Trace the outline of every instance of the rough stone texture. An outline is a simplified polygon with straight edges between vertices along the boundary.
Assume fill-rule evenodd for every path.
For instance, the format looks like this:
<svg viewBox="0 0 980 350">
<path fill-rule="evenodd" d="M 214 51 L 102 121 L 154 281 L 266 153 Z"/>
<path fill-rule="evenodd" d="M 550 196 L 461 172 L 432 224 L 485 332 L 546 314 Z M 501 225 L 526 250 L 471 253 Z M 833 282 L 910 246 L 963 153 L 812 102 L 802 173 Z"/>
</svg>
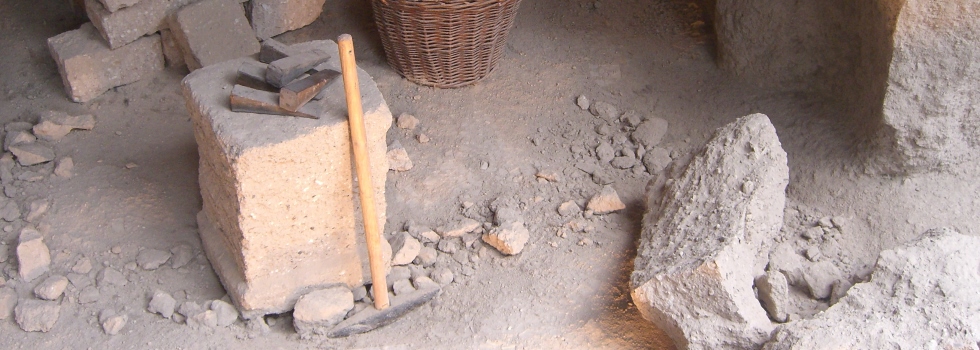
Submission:
<svg viewBox="0 0 980 350">
<path fill-rule="evenodd" d="M 934 0 L 906 0 L 897 18 L 897 22 L 892 40 L 893 46 L 884 101 L 883 113 L 887 134 L 897 151 L 900 164 L 908 171 L 923 171 L 974 159 L 980 155 L 980 71 L 980 2 L 973 0 L 952 0 L 939 3 Z"/>
<path fill-rule="evenodd" d="M 328 107 L 319 120 L 233 112 L 227 108 L 228 95 L 240 64 L 249 58 L 243 58 L 196 70 L 183 80 L 183 91 L 193 122 L 200 155 L 200 183 L 204 207 L 198 218 L 204 250 L 229 294 L 247 319 L 259 314 L 288 312 L 300 296 L 318 287 L 340 283 L 353 287 L 370 280 L 359 206 L 354 183 L 343 84 L 331 84 L 321 102 Z M 391 113 L 372 78 L 359 69 L 359 79 L 363 100 L 373 182 L 382 232 L 385 219 L 385 184 L 387 169 L 385 135 L 392 122 Z M 333 41 L 315 41 L 293 46 L 299 49 L 337 47 Z M 326 68 L 340 70 L 335 56 L 326 63 Z M 382 239 L 389 260 L 391 255 L 390 246 Z"/>
<path fill-rule="evenodd" d="M 76 30 L 66 32 L 48 39 L 48 48 L 58 66 L 68 96 L 75 102 L 86 102 L 100 95 L 111 88 L 135 82 L 147 77 L 164 68 L 164 59 L 159 35 L 152 35 L 136 39 L 129 44 L 111 49 L 105 43 L 91 24 L 86 23 Z"/>
<path fill-rule="evenodd" d="M 60 297 L 68 286 L 69 280 L 65 276 L 55 275 L 47 278 L 35 287 L 34 293 L 39 299 L 46 300 L 54 300 Z"/>
<path fill-rule="evenodd" d="M 124 314 L 120 316 L 113 311 L 108 309 L 100 313 L 100 322 L 104 332 L 108 335 L 113 335 L 118 334 L 127 323 L 128 321 L 128 316 Z"/>
<path fill-rule="evenodd" d="M 642 315 L 666 332 L 680 349 L 755 348 L 766 341 L 773 327 L 752 290 L 754 278 L 763 274 L 769 248 L 782 225 L 785 191 L 789 176 L 786 155 L 782 149 L 773 127 L 765 115 L 755 114 L 740 119 L 718 130 L 706 146 L 691 162 L 681 176 L 667 181 L 663 175 L 649 191 L 649 210 L 645 216 L 634 271 L 631 277 L 632 297 Z"/>
<path fill-rule="evenodd" d="M 320 16 L 326 0 L 251 0 L 251 21 L 255 36 L 265 39 L 293 30 L 298 29 L 310 24 Z"/>
<path fill-rule="evenodd" d="M 192 70 L 233 59 L 258 53 L 261 47 L 259 42 L 249 29 L 248 21 L 241 4 L 235 0 L 204 0 L 184 7 L 177 11 L 168 21 L 175 40 L 185 54 L 186 64 Z"/>
<path fill-rule="evenodd" d="M 389 164 L 389 169 L 394 171 L 401 172 L 411 170 L 414 166 L 406 150 L 400 142 L 396 140 L 389 145 L 386 157 Z"/>
<path fill-rule="evenodd" d="M 160 290 L 156 290 L 153 294 L 147 309 L 150 312 L 159 314 L 165 318 L 169 318 L 173 315 L 176 305 L 176 300 L 169 294 Z"/>
<path fill-rule="evenodd" d="M 135 5 L 111 12 L 98 0 L 85 0 L 86 13 L 94 26 L 113 50 L 135 41 L 146 35 L 167 28 L 166 18 L 180 8 L 198 0 L 142 0 Z"/>
<path fill-rule="evenodd" d="M 502 253 L 508 255 L 514 255 L 520 253 L 530 238 L 530 234 L 522 221 L 514 221 L 495 227 L 489 232 L 482 236 L 483 241 L 492 246 Z"/>
<path fill-rule="evenodd" d="M 393 252 L 391 263 L 393 265 L 405 265 L 411 263 L 418 255 L 422 247 L 421 243 L 416 239 L 412 237 L 408 232 L 396 234 L 389 242 Z"/>
<path fill-rule="evenodd" d="M 881 252 L 869 282 L 854 285 L 838 303 L 811 318 L 779 326 L 765 350 L 797 349 L 977 349 L 980 336 L 980 267 L 980 238 L 963 235 L 948 229 L 931 230 L 922 237 L 903 246 Z"/>
<path fill-rule="evenodd" d="M 756 281 L 756 285 L 761 303 L 771 319 L 778 322 L 785 322 L 788 315 L 786 309 L 789 299 L 789 286 L 786 278 L 780 271 L 768 271 L 764 276 L 760 276 Z"/>
<path fill-rule="evenodd" d="M 587 205 L 587 209 L 592 211 L 596 214 L 605 214 L 624 209 L 626 207 L 619 197 L 617 192 L 612 187 L 607 185 L 602 188 L 600 192 L 591 198 Z"/>
<path fill-rule="evenodd" d="M 18 268 L 18 273 L 22 279 L 29 282 L 42 275 L 48 271 L 51 260 L 50 252 L 41 235 L 38 231 L 30 227 L 26 227 L 21 231 L 17 248 Z"/>
<path fill-rule="evenodd" d="M 293 315 L 293 324 L 300 336 L 305 338 L 314 333 L 323 333 L 341 321 L 354 306 L 353 295 L 348 288 L 341 286 L 317 290 L 303 296 L 297 301 Z"/>
<path fill-rule="evenodd" d="M 60 307 L 57 302 L 50 301 L 28 300 L 24 300 L 19 303 L 15 309 L 15 319 L 18 324 L 24 331 L 33 332 L 48 332 L 55 326 L 60 314 Z"/>
</svg>

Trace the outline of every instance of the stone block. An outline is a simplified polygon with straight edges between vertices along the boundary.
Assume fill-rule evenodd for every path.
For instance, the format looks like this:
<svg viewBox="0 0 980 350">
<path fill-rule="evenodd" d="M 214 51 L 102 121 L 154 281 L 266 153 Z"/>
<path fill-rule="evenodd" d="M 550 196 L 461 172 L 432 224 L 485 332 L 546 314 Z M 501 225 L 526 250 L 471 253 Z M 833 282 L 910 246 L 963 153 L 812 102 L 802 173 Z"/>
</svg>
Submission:
<svg viewBox="0 0 980 350">
<path fill-rule="evenodd" d="M 184 53 L 186 63 L 191 70 L 236 58 L 258 53 L 261 45 L 251 31 L 242 6 L 237 0 L 205 0 L 183 7 L 167 20 L 176 41 Z"/>
<path fill-rule="evenodd" d="M 111 49 L 102 41 L 94 27 L 87 23 L 76 30 L 66 32 L 48 39 L 48 47 L 57 65 L 68 95 L 74 102 L 85 102 L 94 98 L 112 88 L 138 81 L 163 69 L 164 61 L 159 34 L 143 37 L 126 45 Z"/>
<path fill-rule="evenodd" d="M 980 257 L 976 253 L 980 248 L 980 238 L 964 235 L 948 229 L 930 230 L 920 238 L 899 247 L 881 252 L 869 282 L 855 284 L 838 303 L 810 318 L 788 323 L 777 328 L 771 339 L 763 348 L 767 350 L 812 349 L 817 350 L 842 349 L 976 349 L 980 333 L 980 269 Z"/>
<path fill-rule="evenodd" d="M 183 80 L 183 94 L 192 118 L 200 157 L 199 179 L 204 208 L 198 216 L 200 234 L 208 257 L 229 294 L 247 320 L 261 314 L 290 311 L 299 297 L 314 289 L 333 284 L 344 284 L 354 288 L 370 280 L 358 201 L 353 173 L 343 84 L 331 84 L 320 103 L 326 108 L 318 120 L 313 119 L 231 112 L 228 107 L 229 95 L 241 64 L 253 58 L 240 58 L 194 71 Z M 376 84 L 366 72 L 359 70 L 373 182 L 378 207 L 380 228 L 385 223 L 386 133 L 392 122 L 391 114 Z M 337 44 L 331 41 L 316 41 L 293 46 L 299 48 L 316 47 L 334 51 Z M 339 61 L 332 57 L 326 66 L 339 71 Z"/>
<path fill-rule="evenodd" d="M 322 11 L 325 0 L 251 0 L 251 22 L 256 36 L 263 39 L 268 38 L 309 25 L 319 17 Z"/>
<path fill-rule="evenodd" d="M 755 114 L 740 119 L 720 129 L 681 174 L 662 175 L 651 186 L 634 271 L 631 276 L 632 299 L 644 317 L 654 323 L 668 335 L 679 349 L 757 348 L 768 339 L 773 327 L 753 290 L 755 277 L 761 276 L 768 261 L 767 254 L 782 226 L 786 187 L 789 177 L 786 154 L 781 147 L 774 128 L 765 115 Z"/>
<path fill-rule="evenodd" d="M 101 35 L 108 43 L 110 48 L 115 49 L 123 46 L 144 36 L 167 28 L 166 18 L 180 8 L 198 0 L 142 0 L 134 5 L 111 12 L 98 0 L 85 0 L 86 11 L 90 20 Z"/>
<path fill-rule="evenodd" d="M 898 157 L 897 162 L 905 172 L 927 171 L 980 158 L 980 71 L 980 2 L 973 0 L 951 0 L 939 4 L 935 1 L 919 0 L 907 0 L 899 13 L 892 41 L 892 50 L 884 99 L 883 118 L 887 137 Z"/>
</svg>

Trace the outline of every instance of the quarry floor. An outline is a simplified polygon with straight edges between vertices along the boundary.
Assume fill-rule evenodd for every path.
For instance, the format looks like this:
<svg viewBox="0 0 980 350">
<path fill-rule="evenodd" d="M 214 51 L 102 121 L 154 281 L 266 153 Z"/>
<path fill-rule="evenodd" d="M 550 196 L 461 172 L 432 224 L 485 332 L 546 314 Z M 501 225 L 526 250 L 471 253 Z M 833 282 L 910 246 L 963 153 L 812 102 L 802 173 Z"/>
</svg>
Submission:
<svg viewBox="0 0 980 350">
<path fill-rule="evenodd" d="M 411 171 L 388 174 L 388 234 L 410 221 L 435 227 L 462 217 L 464 201 L 483 209 L 496 197 L 511 196 L 523 202 L 532 239 L 522 253 L 508 258 L 493 252 L 472 265 L 470 276 L 460 274 L 438 299 L 382 329 L 344 339 L 300 339 L 292 328 L 289 314 L 268 316 L 271 332 L 251 337 L 243 322 L 212 331 L 198 331 L 145 311 L 149 293 L 158 288 L 197 302 L 221 298 L 225 293 L 202 253 L 194 219 L 201 206 L 197 181 L 197 153 L 192 126 L 178 86 L 187 69 L 170 67 L 152 78 L 114 89 L 86 104 L 69 101 L 44 40 L 82 24 L 63 1 L 8 0 L 0 9 L 0 122 L 36 121 L 40 112 L 51 109 L 96 116 L 98 126 L 92 131 L 74 132 L 57 144 L 57 154 L 74 158 L 74 177 L 26 183 L 15 197 L 19 204 L 50 197 L 53 206 L 42 222 L 51 226 L 45 238 L 54 258 L 52 269 L 66 271 L 81 257 L 123 271 L 131 283 L 91 304 L 63 303 L 59 321 L 50 333 L 24 333 L 11 318 L 0 322 L 0 348 L 92 348 L 199 349 L 210 348 L 521 349 L 671 349 L 671 341 L 642 318 L 630 302 L 628 282 L 644 207 L 644 187 L 653 175 L 606 167 L 628 209 L 594 219 L 595 231 L 562 238 L 554 234 L 566 221 L 554 209 L 567 200 L 585 201 L 602 188 L 574 166 L 578 160 L 570 149 L 596 139 L 596 118 L 574 105 L 578 95 L 670 121 L 663 145 L 677 154 L 696 151 L 717 127 L 756 111 L 769 115 L 789 156 L 791 175 L 788 206 L 805 217 L 844 216 L 850 224 L 840 243 L 849 253 L 853 274 L 868 274 L 878 252 L 915 237 L 930 228 L 947 226 L 969 235 L 980 235 L 980 170 L 975 162 L 932 174 L 892 177 L 865 174 L 858 160 L 864 150 L 840 120 L 847 117 L 817 97 L 768 91 L 745 84 L 715 67 L 710 38 L 698 24 L 700 11 L 685 1 L 642 1 L 524 0 L 504 56 L 489 78 L 473 86 L 449 91 L 422 87 L 403 79 L 386 64 L 367 1 L 329 1 L 321 18 L 308 27 L 276 37 L 286 43 L 335 38 L 342 33 L 353 34 L 359 65 L 373 75 L 394 114 L 411 113 L 422 122 L 414 132 L 391 127 L 387 141 L 400 140 L 416 165 Z M 128 270 L 140 248 L 168 249 L 181 243 L 193 246 L 199 256 L 184 269 Z M 130 321 L 118 336 L 105 336 L 96 318 L 105 307 L 127 312 Z M 562 174 L 559 183 L 539 183 L 533 175 L 542 168 Z M 0 232 L 5 249 L 16 245 L 20 222 L 11 232 Z M 15 258 L 1 264 L 6 280 L 16 279 Z M 23 298 L 29 295 L 30 286 L 17 288 Z M 431 138 L 426 144 L 417 141 L 418 133 Z"/>
</svg>

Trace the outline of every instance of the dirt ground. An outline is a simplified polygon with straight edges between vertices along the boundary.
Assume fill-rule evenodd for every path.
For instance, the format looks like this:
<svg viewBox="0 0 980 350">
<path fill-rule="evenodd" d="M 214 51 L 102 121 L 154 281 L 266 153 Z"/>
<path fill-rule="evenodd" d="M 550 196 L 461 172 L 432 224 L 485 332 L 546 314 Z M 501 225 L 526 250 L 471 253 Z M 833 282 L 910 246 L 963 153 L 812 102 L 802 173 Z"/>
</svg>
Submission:
<svg viewBox="0 0 980 350">
<path fill-rule="evenodd" d="M 52 271 L 66 274 L 83 257 L 95 266 L 89 278 L 104 265 L 122 272 L 130 283 L 104 290 L 93 304 L 62 299 L 59 321 L 49 333 L 24 333 L 12 319 L 0 320 L 0 348 L 87 348 L 202 349 L 206 348 L 527 349 L 587 348 L 592 349 L 673 348 L 668 337 L 642 319 L 630 300 L 628 282 L 644 207 L 644 188 L 653 175 L 606 167 L 628 209 L 589 220 L 596 230 L 560 238 L 554 233 L 569 220 L 558 216 L 557 205 L 570 199 L 582 204 L 602 188 L 574 165 L 588 156 L 572 150 L 595 148 L 601 120 L 575 106 L 578 95 L 670 121 L 664 144 L 677 158 L 697 150 L 717 127 L 756 111 L 769 115 L 776 127 L 791 164 L 786 234 L 825 216 L 845 217 L 850 224 L 840 240 L 856 280 L 868 275 L 878 252 L 915 237 L 931 227 L 952 227 L 965 234 L 977 235 L 980 189 L 978 163 L 973 162 L 938 173 L 897 178 L 865 174 L 860 162 L 867 148 L 846 129 L 847 114 L 811 95 L 768 91 L 750 86 L 718 70 L 698 6 L 684 1 L 662 0 L 640 1 L 524 0 L 502 61 L 489 78 L 471 87 L 444 91 L 412 84 L 387 67 L 367 1 L 329 0 L 320 19 L 308 27 L 276 37 L 286 43 L 335 38 L 342 33 L 353 34 L 359 65 L 373 75 L 394 114 L 411 113 L 422 122 L 414 132 L 391 127 L 387 141 L 400 140 L 416 166 L 408 172 L 388 172 L 388 234 L 411 222 L 434 227 L 483 211 L 496 197 L 518 200 L 532 235 L 528 246 L 518 256 L 504 257 L 488 247 L 471 251 L 480 258 L 468 265 L 452 264 L 457 280 L 436 300 L 385 328 L 344 339 L 299 339 L 288 314 L 268 316 L 269 334 L 250 333 L 243 321 L 211 331 L 196 330 L 146 311 L 150 293 L 159 288 L 183 300 L 201 302 L 222 298 L 225 293 L 202 252 L 194 218 L 201 206 L 197 181 L 197 153 L 192 126 L 178 86 L 187 69 L 171 67 L 149 79 L 115 89 L 83 105 L 68 100 L 45 39 L 79 26 L 85 19 L 72 14 L 67 1 L 2 0 L 0 12 L 0 122 L 35 121 L 45 109 L 95 115 L 98 123 L 93 131 L 75 131 L 56 144 L 57 156 L 74 158 L 74 176 L 67 180 L 53 175 L 51 163 L 26 169 L 46 176 L 17 180 L 3 190 L 23 208 L 36 199 L 51 199 L 51 207 L 38 226 L 52 252 Z M 192 246 L 197 257 L 187 266 L 146 271 L 134 265 L 136 254 L 146 248 L 166 250 L 183 243 Z M 25 221 L 15 219 L 0 235 L 12 258 L 0 264 L 7 284 L 28 299 L 36 283 L 19 282 L 13 250 Z M 107 307 L 128 314 L 129 322 L 117 336 L 105 335 L 98 322 L 98 313 Z M 559 182 L 539 182 L 534 174 L 542 169 L 560 174 Z M 417 142 L 418 133 L 430 137 L 429 143 Z"/>
</svg>

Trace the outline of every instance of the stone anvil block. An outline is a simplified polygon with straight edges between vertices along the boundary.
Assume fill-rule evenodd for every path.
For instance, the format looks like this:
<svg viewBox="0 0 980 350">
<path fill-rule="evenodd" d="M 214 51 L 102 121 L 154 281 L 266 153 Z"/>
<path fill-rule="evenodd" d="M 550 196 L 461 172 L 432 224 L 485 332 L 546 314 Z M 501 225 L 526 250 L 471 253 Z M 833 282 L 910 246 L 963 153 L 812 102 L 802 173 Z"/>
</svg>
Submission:
<svg viewBox="0 0 980 350">
<path fill-rule="evenodd" d="M 310 103 L 322 103 L 323 112 L 319 120 L 282 116 L 231 112 L 228 99 L 241 63 L 254 58 L 244 57 L 196 70 L 183 80 L 183 94 L 192 118 L 200 155 L 199 178 L 204 209 L 198 215 L 199 230 L 206 254 L 226 290 L 246 318 L 292 310 L 298 298 L 309 291 L 331 285 L 359 286 L 370 280 L 352 161 L 344 88 L 339 81 L 327 87 L 324 99 Z M 386 133 L 392 122 L 391 113 L 375 82 L 366 72 L 358 69 L 373 180 L 382 229 L 385 222 Z M 317 48 L 337 53 L 334 41 L 314 41 L 292 46 L 301 49 Z M 341 70 L 335 54 L 323 67 Z"/>
</svg>

